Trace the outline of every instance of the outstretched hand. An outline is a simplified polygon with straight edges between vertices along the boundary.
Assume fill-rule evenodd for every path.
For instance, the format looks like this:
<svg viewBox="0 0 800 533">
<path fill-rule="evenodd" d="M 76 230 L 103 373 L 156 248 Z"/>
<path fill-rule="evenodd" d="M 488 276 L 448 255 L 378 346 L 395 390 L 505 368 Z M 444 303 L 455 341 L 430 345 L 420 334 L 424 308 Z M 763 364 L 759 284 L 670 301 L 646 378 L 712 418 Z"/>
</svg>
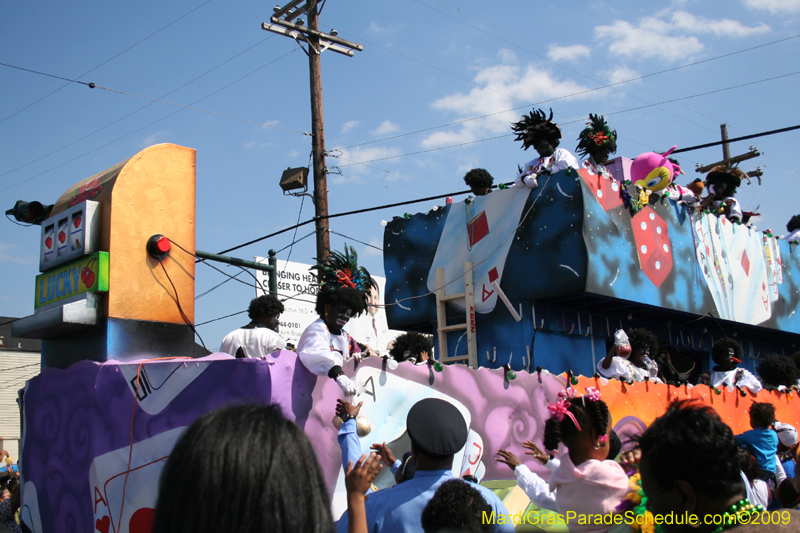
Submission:
<svg viewBox="0 0 800 533">
<path fill-rule="evenodd" d="M 372 445 L 370 449 L 375 451 L 380 457 L 384 464 L 388 466 L 392 466 L 396 461 L 396 457 L 391 450 L 384 441 L 383 443 L 376 443 Z"/>
<path fill-rule="evenodd" d="M 514 471 L 516 467 L 522 463 L 520 459 L 516 455 L 511 452 L 501 449 L 496 452 L 501 457 L 496 457 L 495 460 L 502 463 L 508 465 L 511 470 Z"/>
<path fill-rule="evenodd" d="M 633 466 L 638 465 L 641 459 L 641 451 L 638 447 L 626 452 L 621 453 L 619 457 L 621 464 L 629 466 Z"/>
<path fill-rule="evenodd" d="M 348 414 L 355 417 L 359 414 L 361 406 L 363 405 L 363 400 L 356 405 L 340 399 L 337 399 L 336 412 L 336 416 L 342 417 L 346 414 Z"/>
<path fill-rule="evenodd" d="M 374 480 L 383 468 L 377 453 L 371 453 L 362 455 L 355 466 L 351 460 L 346 468 L 345 484 L 348 495 L 365 495 Z"/>
<path fill-rule="evenodd" d="M 526 455 L 530 455 L 543 464 L 547 463 L 550 458 L 548 454 L 539 448 L 536 444 L 529 440 L 523 443 L 523 448 L 527 449 Z"/>
</svg>

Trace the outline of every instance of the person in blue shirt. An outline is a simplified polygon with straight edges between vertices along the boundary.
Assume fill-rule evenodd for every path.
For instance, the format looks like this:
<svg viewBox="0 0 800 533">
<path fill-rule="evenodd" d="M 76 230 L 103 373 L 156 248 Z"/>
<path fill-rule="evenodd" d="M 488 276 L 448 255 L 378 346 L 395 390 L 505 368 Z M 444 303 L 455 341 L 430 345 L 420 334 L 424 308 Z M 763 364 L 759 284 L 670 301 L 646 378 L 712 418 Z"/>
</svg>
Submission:
<svg viewBox="0 0 800 533">
<path fill-rule="evenodd" d="M 779 422 L 775 422 L 774 427 L 779 440 L 778 453 L 778 457 L 781 462 L 787 478 L 795 478 L 795 470 L 796 464 L 794 459 L 798 446 L 798 433 L 796 429 L 789 424 Z"/>
<path fill-rule="evenodd" d="M 761 470 L 761 479 L 768 480 L 775 480 L 776 456 L 778 449 L 778 435 L 771 427 L 775 422 L 775 409 L 772 404 L 764 402 L 753 402 L 749 410 L 751 430 L 736 436 L 738 445 L 743 446 L 749 444 L 753 450 Z"/>
<path fill-rule="evenodd" d="M 372 493 L 366 501 L 367 526 L 370 533 L 422 532 L 421 514 L 441 484 L 454 478 L 451 471 L 455 454 L 465 446 L 468 435 L 468 428 L 463 416 L 455 406 L 443 399 L 427 398 L 418 402 L 409 410 L 406 423 L 407 430 L 412 446 L 412 452 L 416 465 L 415 477 L 393 487 Z M 514 524 L 505 522 L 509 519 L 508 511 L 500 499 L 490 490 L 480 485 L 470 484 L 478 490 L 492 509 L 495 518 L 493 532 L 510 533 L 514 531 Z M 348 531 L 348 516 L 346 512 L 336 524 L 339 532 L 344 533 Z"/>
</svg>

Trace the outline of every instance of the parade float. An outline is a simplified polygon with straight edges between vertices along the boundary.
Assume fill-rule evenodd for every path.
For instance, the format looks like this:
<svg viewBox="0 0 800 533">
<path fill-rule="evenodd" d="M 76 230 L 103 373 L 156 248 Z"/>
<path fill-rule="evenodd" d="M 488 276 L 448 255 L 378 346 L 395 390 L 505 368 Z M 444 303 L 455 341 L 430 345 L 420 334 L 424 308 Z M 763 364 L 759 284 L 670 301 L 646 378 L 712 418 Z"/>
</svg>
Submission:
<svg viewBox="0 0 800 533">
<path fill-rule="evenodd" d="M 582 170 L 566 170 L 541 178 L 538 189 L 513 188 L 393 219 L 385 228 L 386 307 L 391 328 L 435 334 L 437 357 L 447 365 L 400 363 L 377 357 L 344 363 L 345 374 L 355 381 L 371 431 L 361 438 L 363 446 L 386 441 L 398 456 L 411 448 L 404 426 L 409 407 L 425 397 L 443 398 L 459 408 L 469 425 L 469 440 L 454 462 L 454 475 L 471 474 L 498 493 L 511 513 L 532 511 L 546 530 L 565 530 L 532 506 L 507 467 L 493 460 L 499 447 L 524 457 L 523 441 L 541 442 L 550 403 L 565 386 L 599 388 L 612 413 L 614 428 L 623 440 L 658 417 L 672 399 L 693 398 L 713 406 L 737 433 L 749 429 L 744 413 L 753 400 L 773 402 L 779 421 L 800 425 L 797 394 L 646 382 L 628 383 L 595 377 L 596 362 L 604 356 L 618 328 L 647 327 L 660 334 L 662 344 L 675 346 L 696 363 L 696 373 L 709 368 L 709 347 L 721 337 L 737 335 L 746 355 L 743 365 L 752 370 L 760 355 L 791 351 L 800 331 L 797 309 L 799 268 L 796 247 L 776 238 L 684 206 L 667 197 L 642 207 L 634 216 L 624 207 L 620 183 L 629 171 L 629 161 L 619 157 L 610 167 L 620 180 L 607 179 Z M 235 359 L 223 353 L 191 359 L 194 288 L 194 150 L 173 145 L 156 145 L 68 189 L 42 224 L 42 274 L 36 279 L 35 314 L 17 322 L 15 335 L 43 338 L 42 372 L 19 392 L 24 434 L 21 445 L 22 520 L 34 532 L 93 531 L 108 533 L 148 531 L 162 467 L 183 430 L 202 414 L 233 402 L 275 403 L 309 435 L 332 495 L 335 516 L 345 509 L 341 456 L 332 419 L 341 390 L 333 380 L 311 374 L 291 351 L 279 351 L 263 359 Z M 375 482 L 380 489 L 394 483 L 387 469 Z M 537 461 L 525 462 L 535 473 L 550 475 Z"/>
</svg>

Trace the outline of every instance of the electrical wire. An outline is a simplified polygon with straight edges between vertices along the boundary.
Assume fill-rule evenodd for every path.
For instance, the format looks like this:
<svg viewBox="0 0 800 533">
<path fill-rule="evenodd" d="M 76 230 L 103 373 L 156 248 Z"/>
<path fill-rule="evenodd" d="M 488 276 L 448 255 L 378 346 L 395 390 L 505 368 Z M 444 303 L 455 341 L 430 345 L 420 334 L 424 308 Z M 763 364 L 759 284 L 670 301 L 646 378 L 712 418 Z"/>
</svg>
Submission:
<svg viewBox="0 0 800 533">
<path fill-rule="evenodd" d="M 169 27 L 196 11 L 211 2 L 212 0 L 207 1 L 191 10 L 142 39 L 131 45 L 115 55 L 77 77 L 78 79 L 87 75 L 103 66 L 130 50 L 159 33 Z M 73 81 L 69 81 L 68 83 L 49 93 L 23 108 L 0 120 L 1 123 L 29 108 L 68 86 Z"/>
<path fill-rule="evenodd" d="M 634 111 L 674 102 L 718 93 L 743 87 L 793 76 L 800 74 L 800 70 L 790 73 L 745 83 L 692 95 L 677 98 L 618 111 L 601 113 L 605 116 L 610 116 Z M 450 145 L 424 150 L 369 160 L 345 165 L 341 165 L 341 168 L 352 166 L 362 163 L 369 163 L 381 161 L 426 153 L 484 142 L 513 136 L 513 133 L 503 134 L 503 135 Z M 584 118 L 561 123 L 561 126 L 584 121 Z M 564 97 L 554 98 L 559 99 Z"/>
<path fill-rule="evenodd" d="M 89 151 L 82 154 L 21 181 L 8 186 L 0 190 L 2 192 L 34 179 L 66 165 L 88 155 L 119 141 L 151 126 L 168 118 L 180 112 L 184 108 L 179 109 L 161 118 L 147 124 Z M 256 69 L 209 94 L 191 103 L 190 106 L 200 102 L 227 88 L 260 70 L 297 51 L 295 49 Z"/>
<path fill-rule="evenodd" d="M 66 144 L 55 150 L 41 156 L 29 162 L 0 174 L 1 177 L 26 167 L 63 150 L 93 135 L 102 131 L 147 108 L 156 103 L 151 101 L 127 114 L 85 135 Z M 266 38 L 222 62 L 191 80 L 162 95 L 161 98 L 165 98 L 170 95 L 191 84 L 221 67 L 250 50 L 260 45 L 275 35 L 271 35 Z"/>
<path fill-rule="evenodd" d="M 226 279 L 222 282 L 209 289 L 195 297 L 195 301 L 196 301 L 200 298 L 208 294 L 214 290 L 218 288 L 224 284 L 239 276 L 242 272 L 239 272 L 239 273 L 232 277 L 233 278 L 228 278 Z"/>
<path fill-rule="evenodd" d="M 330 232 L 346 239 L 348 239 L 366 246 L 373 248 L 382 252 L 383 248 L 378 247 L 374 245 L 364 242 L 354 238 L 332 230 L 330 230 Z"/>
<path fill-rule="evenodd" d="M 484 115 L 462 119 L 456 121 L 411 132 L 373 140 L 344 147 L 335 148 L 338 150 L 342 150 L 394 139 L 415 134 L 460 124 L 467 122 L 510 112 L 529 107 L 534 107 L 560 99 L 583 95 L 587 93 L 609 88 L 686 68 L 702 64 L 716 60 L 794 39 L 799 38 L 800 34 L 798 34 L 752 47 L 721 55 L 654 72 L 625 80 L 555 98 L 524 105 L 501 111 Z"/>
<path fill-rule="evenodd" d="M 208 351 L 201 336 L 197 331 L 193 323 L 189 319 L 183 310 L 179 300 L 178 292 L 167 271 L 164 265 L 162 260 L 159 260 L 159 264 L 160 264 L 169 282 L 172 287 L 175 294 L 175 300 L 179 311 L 186 324 L 188 325 L 199 339 L 204 349 Z"/>
</svg>

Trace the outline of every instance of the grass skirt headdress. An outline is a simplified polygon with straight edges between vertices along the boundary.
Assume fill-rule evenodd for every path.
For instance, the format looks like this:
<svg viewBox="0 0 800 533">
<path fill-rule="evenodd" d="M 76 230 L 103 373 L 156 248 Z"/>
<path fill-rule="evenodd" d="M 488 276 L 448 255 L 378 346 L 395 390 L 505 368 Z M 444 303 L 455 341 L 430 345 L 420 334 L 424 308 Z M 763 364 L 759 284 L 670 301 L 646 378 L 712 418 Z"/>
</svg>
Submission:
<svg viewBox="0 0 800 533">
<path fill-rule="evenodd" d="M 548 140 L 555 146 L 557 146 L 561 137 L 561 132 L 558 126 L 552 122 L 553 114 L 552 109 L 550 109 L 549 119 L 543 110 L 534 108 L 528 115 L 523 115 L 521 121 L 511 124 L 511 129 L 517 136 L 515 140 L 523 142 L 523 149 L 526 150 L 540 140 Z"/>
<path fill-rule="evenodd" d="M 616 146 L 617 134 L 616 130 L 612 130 L 602 115 L 597 115 L 589 114 L 589 121 L 578 137 L 579 142 L 576 148 L 576 152 L 582 156 L 586 156 L 591 154 L 600 148 L 607 147 L 611 153 L 616 152 Z"/>
</svg>

